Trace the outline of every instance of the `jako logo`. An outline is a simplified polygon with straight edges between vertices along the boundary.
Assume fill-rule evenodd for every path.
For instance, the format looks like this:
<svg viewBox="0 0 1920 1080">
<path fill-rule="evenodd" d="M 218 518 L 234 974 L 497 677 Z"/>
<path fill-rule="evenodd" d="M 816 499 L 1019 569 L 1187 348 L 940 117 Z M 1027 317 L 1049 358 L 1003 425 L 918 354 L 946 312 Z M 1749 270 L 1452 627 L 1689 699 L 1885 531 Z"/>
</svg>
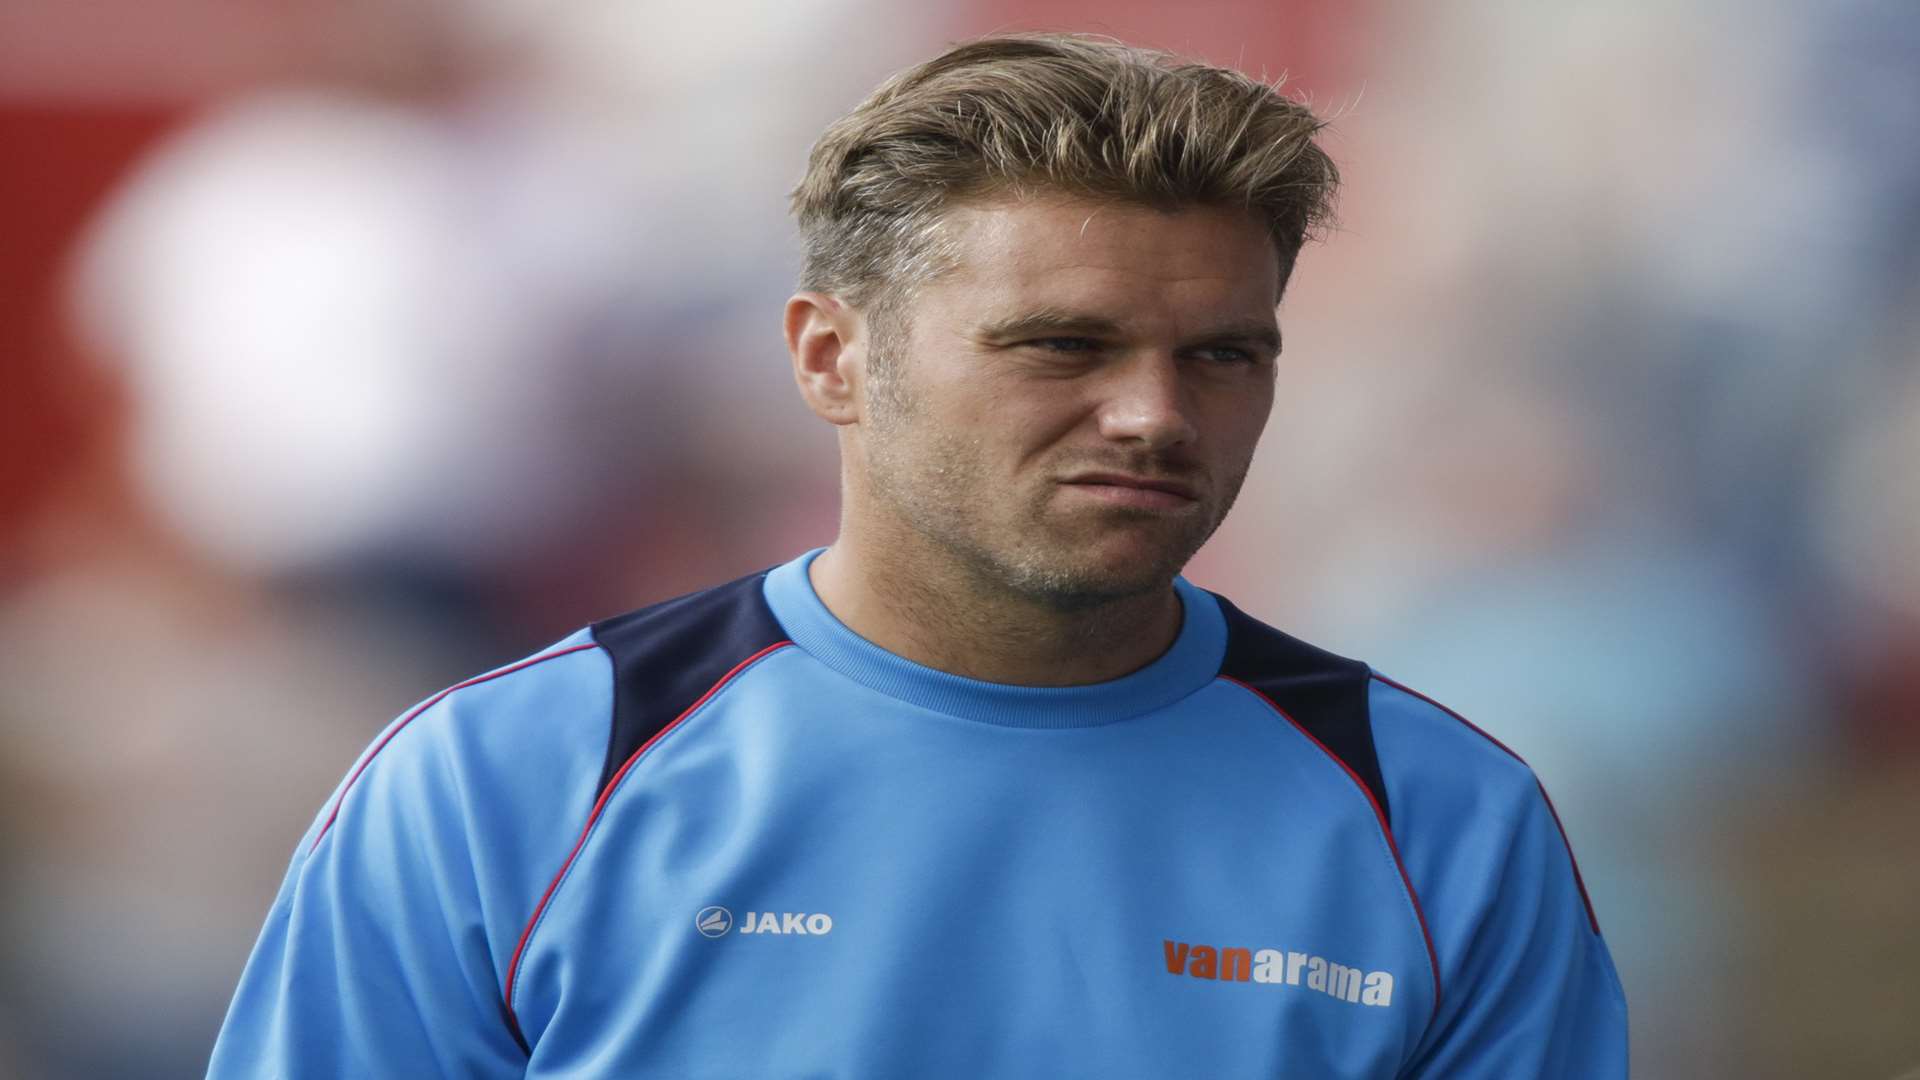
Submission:
<svg viewBox="0 0 1920 1080">
<path fill-rule="evenodd" d="M 1185 974 L 1194 978 L 1293 986 L 1305 983 L 1306 987 L 1350 1003 L 1381 1007 L 1391 1006 L 1394 983 L 1393 974 L 1383 971 L 1368 972 L 1329 961 L 1319 956 L 1298 952 L 1269 949 L 1223 948 L 1165 940 L 1163 944 L 1167 971 L 1175 975 Z"/>
<path fill-rule="evenodd" d="M 718 906 L 709 906 L 699 910 L 695 917 L 695 924 L 698 931 L 703 935 L 710 938 L 718 938 L 724 936 L 732 927 L 732 916 L 728 909 Z"/>
<path fill-rule="evenodd" d="M 745 913 L 739 929 L 739 934 L 779 934 L 824 935 L 832 931 L 833 919 L 825 913 L 765 912 L 749 912 Z"/>
</svg>

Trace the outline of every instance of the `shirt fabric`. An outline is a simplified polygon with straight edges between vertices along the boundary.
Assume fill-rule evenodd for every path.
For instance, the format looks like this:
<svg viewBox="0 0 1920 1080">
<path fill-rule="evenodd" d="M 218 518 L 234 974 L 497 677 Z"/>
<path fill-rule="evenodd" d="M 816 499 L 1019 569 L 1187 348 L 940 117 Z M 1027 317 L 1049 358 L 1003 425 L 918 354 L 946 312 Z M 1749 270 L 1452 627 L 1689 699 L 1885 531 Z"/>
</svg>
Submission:
<svg viewBox="0 0 1920 1080">
<path fill-rule="evenodd" d="M 591 626 L 533 657 L 445 690 L 395 721 L 354 765 L 299 845 L 215 1047 L 210 1076 L 735 1077 L 1617 1077 L 1626 1075 L 1626 1013 L 1620 986 L 1550 802 L 1526 764 L 1471 724 L 1365 667 L 1287 637 L 1179 578 L 1184 626 L 1165 655 L 1117 681 L 1057 689 L 993 684 L 922 667 L 860 638 L 825 609 L 807 578 L 815 551 L 769 571 Z"/>
</svg>

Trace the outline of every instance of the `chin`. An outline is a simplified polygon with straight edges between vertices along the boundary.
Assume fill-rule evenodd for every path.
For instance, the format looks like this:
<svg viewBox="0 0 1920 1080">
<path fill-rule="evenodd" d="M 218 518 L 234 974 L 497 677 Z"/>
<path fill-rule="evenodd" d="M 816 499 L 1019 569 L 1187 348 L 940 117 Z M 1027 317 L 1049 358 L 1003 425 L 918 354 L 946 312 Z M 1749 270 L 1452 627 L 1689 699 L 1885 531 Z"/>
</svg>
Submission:
<svg viewBox="0 0 1920 1080">
<path fill-rule="evenodd" d="M 1048 558 L 1025 552 L 1006 565 L 1006 579 L 1013 590 L 1063 610 L 1083 609 L 1166 589 L 1187 560 L 1173 558 L 1172 553 L 1117 552 L 1103 556 L 1085 552 Z"/>
</svg>

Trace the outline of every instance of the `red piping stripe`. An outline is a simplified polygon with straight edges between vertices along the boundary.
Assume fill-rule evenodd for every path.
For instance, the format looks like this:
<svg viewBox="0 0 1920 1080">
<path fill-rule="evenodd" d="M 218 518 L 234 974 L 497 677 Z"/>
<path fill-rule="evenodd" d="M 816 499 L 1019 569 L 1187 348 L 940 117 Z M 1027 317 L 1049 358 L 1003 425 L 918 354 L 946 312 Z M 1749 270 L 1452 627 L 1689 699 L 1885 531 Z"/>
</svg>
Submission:
<svg viewBox="0 0 1920 1080">
<path fill-rule="evenodd" d="M 1429 958 L 1435 993 L 1433 1016 L 1438 1017 L 1442 991 L 1437 954 L 1418 896 L 1405 867 L 1386 817 L 1373 793 L 1349 765 L 1269 697 L 1255 687 L 1232 676 L 1221 675 L 1220 678 L 1239 686 L 1257 696 L 1307 738 L 1342 769 L 1367 800 L 1375 815 L 1380 829 L 1385 838 L 1413 908 Z"/>
<path fill-rule="evenodd" d="M 502 669 L 475 677 L 447 688 L 410 711 L 381 738 L 350 776 L 335 800 L 332 811 L 309 850 L 310 855 L 336 821 L 347 793 L 372 761 L 396 735 L 422 713 L 454 692 L 518 671 L 542 662 L 597 646 L 589 642 L 529 658 Z"/>
<path fill-rule="evenodd" d="M 1560 834 L 1569 857 L 1577 887 L 1588 915 L 1591 928 L 1595 934 L 1600 934 L 1600 927 L 1569 839 L 1550 797 L 1536 775 L 1536 783 Z M 1450 708 L 1420 692 L 1376 673 L 1374 678 L 1434 706 L 1463 724 L 1524 765 L 1525 760 L 1499 740 Z"/>
<path fill-rule="evenodd" d="M 527 945 L 547 905 L 585 844 L 610 797 L 626 775 L 646 752 L 717 693 L 743 670 L 775 650 L 792 645 L 792 641 L 782 641 L 766 647 L 737 664 L 673 720 L 654 734 L 633 753 L 610 779 L 598 797 L 577 840 L 557 873 L 553 877 L 528 920 L 516 946 L 507 971 L 503 996 L 509 1022 L 517 1039 L 525 1045 L 524 1036 L 520 1029 L 513 1002 L 518 969 Z"/>
</svg>

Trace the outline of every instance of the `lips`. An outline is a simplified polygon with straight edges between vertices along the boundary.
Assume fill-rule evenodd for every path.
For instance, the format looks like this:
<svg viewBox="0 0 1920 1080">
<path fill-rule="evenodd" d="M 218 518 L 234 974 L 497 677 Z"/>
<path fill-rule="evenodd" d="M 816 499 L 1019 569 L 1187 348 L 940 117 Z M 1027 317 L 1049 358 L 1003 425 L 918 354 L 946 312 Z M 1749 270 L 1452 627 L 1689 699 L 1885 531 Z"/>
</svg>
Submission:
<svg viewBox="0 0 1920 1080">
<path fill-rule="evenodd" d="M 1199 497 L 1190 485 L 1172 480 L 1115 473 L 1090 473 L 1068 478 L 1064 483 L 1076 485 L 1106 486 L 1160 492 L 1188 500 L 1195 500 Z"/>
</svg>

